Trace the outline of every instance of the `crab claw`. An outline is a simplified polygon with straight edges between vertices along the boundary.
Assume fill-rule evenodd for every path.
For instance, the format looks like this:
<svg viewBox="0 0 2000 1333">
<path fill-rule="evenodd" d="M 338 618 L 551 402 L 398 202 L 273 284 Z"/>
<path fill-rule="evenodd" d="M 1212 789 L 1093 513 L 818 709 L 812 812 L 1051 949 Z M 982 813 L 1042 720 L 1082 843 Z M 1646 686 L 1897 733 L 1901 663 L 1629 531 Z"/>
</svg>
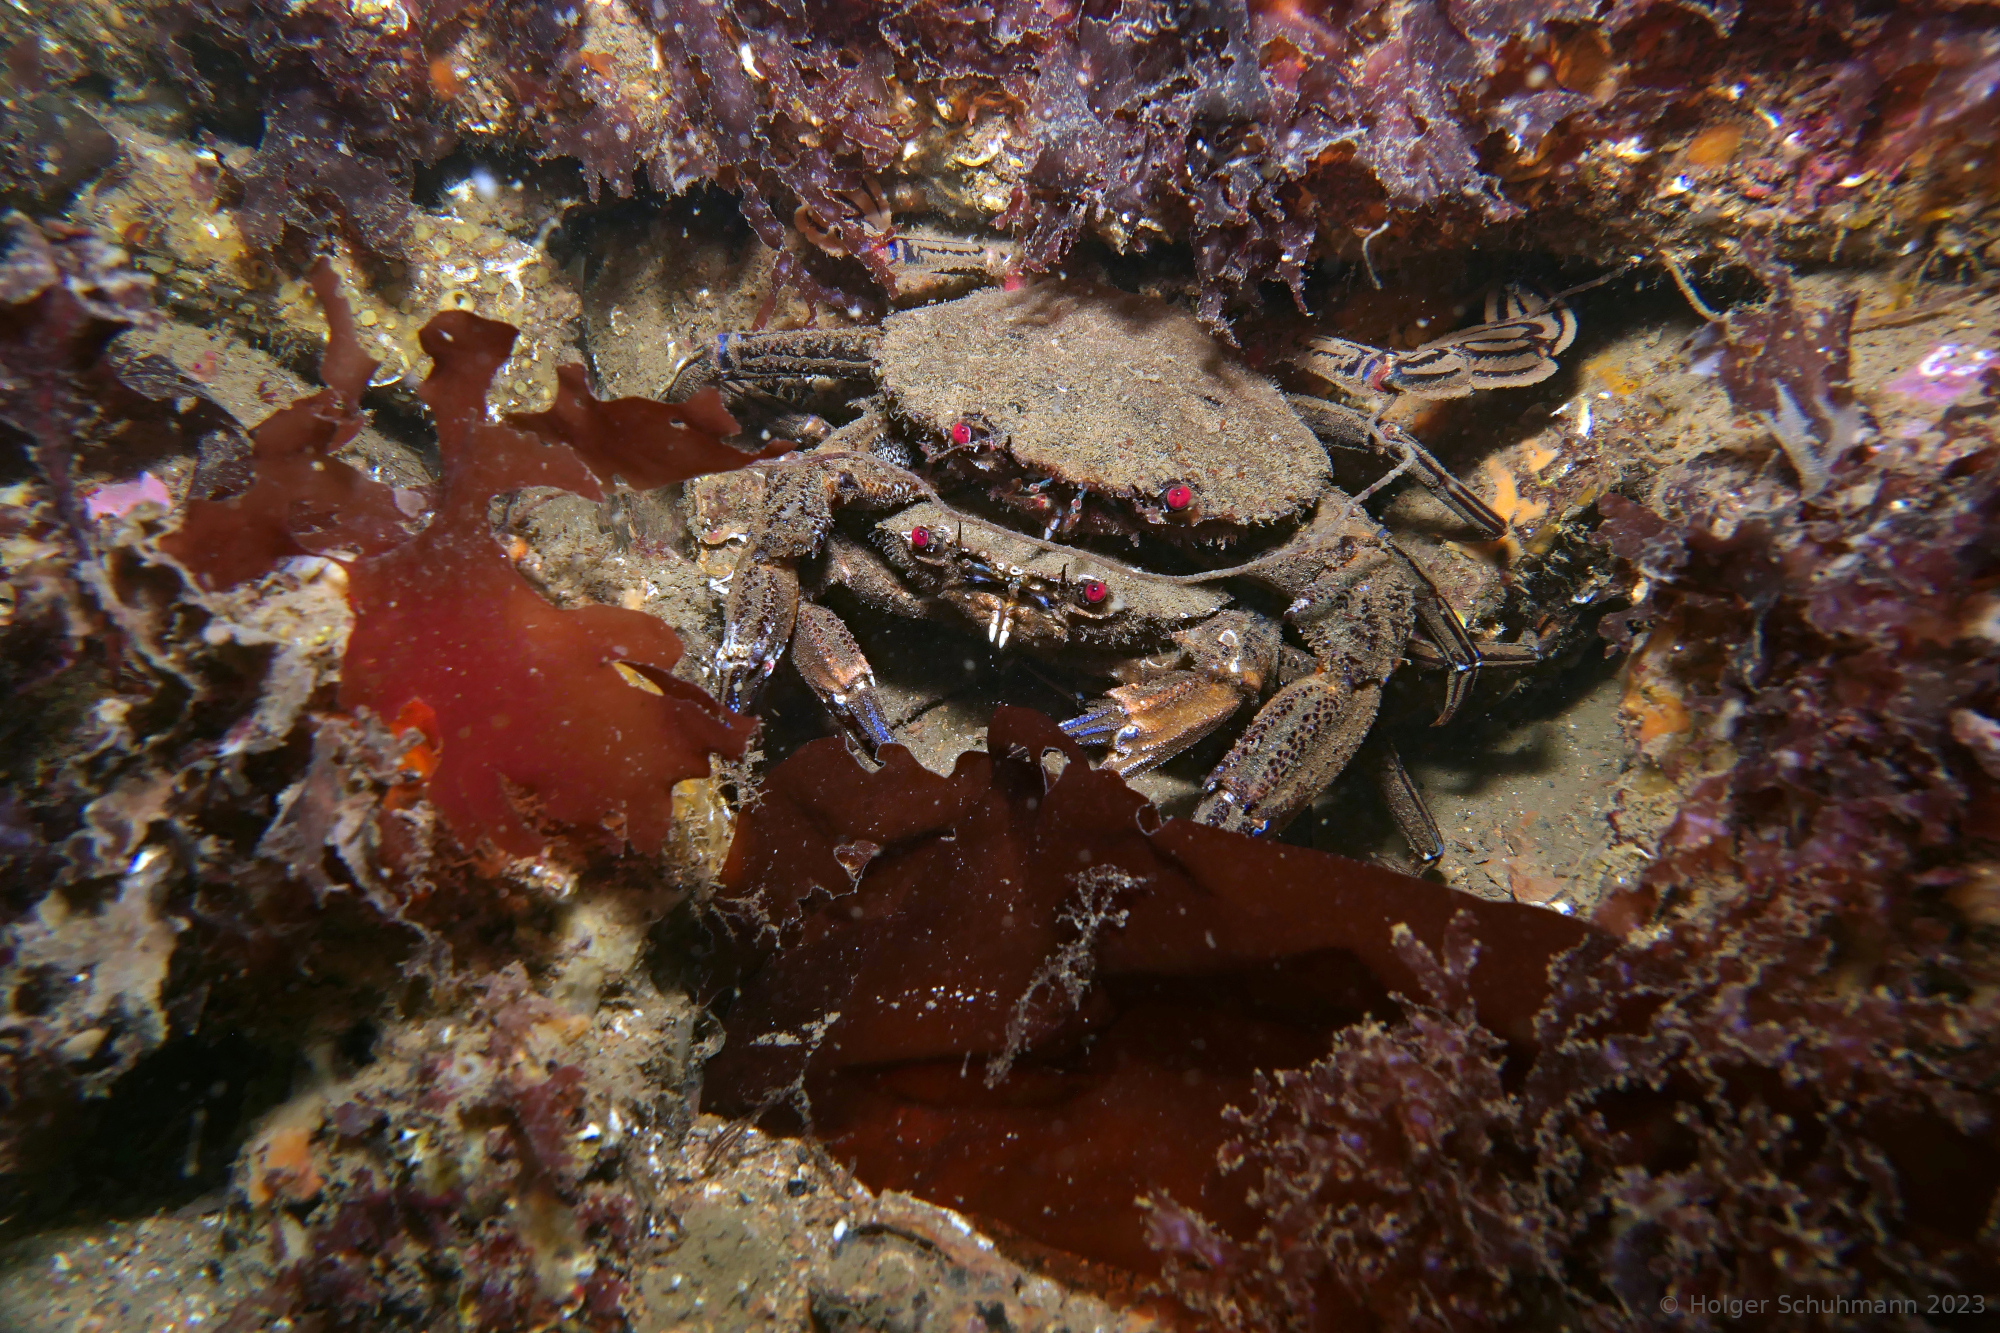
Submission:
<svg viewBox="0 0 2000 1333">
<path fill-rule="evenodd" d="M 746 712 L 776 664 L 791 636 L 800 601 L 797 574 L 787 565 L 762 561 L 753 550 L 740 560 L 732 576 L 729 598 L 725 610 L 725 631 L 714 660 L 720 701 L 729 711 Z"/>
<path fill-rule="evenodd" d="M 1090 710 L 1059 725 L 1066 735 L 1086 743 L 1110 741 L 1113 749 L 1101 766 L 1123 775 L 1143 773 L 1177 755 L 1216 728 L 1238 708 L 1246 696 L 1233 687 L 1200 672 L 1175 671 L 1146 682 L 1115 687 Z"/>
<path fill-rule="evenodd" d="M 799 605 L 793 644 L 793 662 L 803 679 L 823 701 L 838 722 L 873 756 L 893 739 L 877 692 L 873 670 L 847 627 L 834 612 L 809 602 Z"/>
</svg>

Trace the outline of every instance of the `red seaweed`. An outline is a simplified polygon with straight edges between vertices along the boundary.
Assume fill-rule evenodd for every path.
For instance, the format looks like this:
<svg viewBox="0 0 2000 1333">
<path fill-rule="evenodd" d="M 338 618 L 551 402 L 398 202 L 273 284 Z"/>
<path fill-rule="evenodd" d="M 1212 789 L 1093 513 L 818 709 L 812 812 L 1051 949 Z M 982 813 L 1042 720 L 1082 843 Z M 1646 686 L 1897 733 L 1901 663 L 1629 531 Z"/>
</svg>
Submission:
<svg viewBox="0 0 2000 1333">
<path fill-rule="evenodd" d="M 601 498 L 600 479 L 583 460 L 650 486 L 751 461 L 709 433 L 734 427 L 713 397 L 677 406 L 591 399 L 573 368 L 553 409 L 502 424 L 486 421 L 486 390 L 516 336 L 511 328 L 461 312 L 441 313 L 420 334 L 436 365 L 421 391 L 436 420 L 444 476 L 436 516 L 414 536 L 407 534 L 388 487 L 372 483 L 330 453 L 359 427 L 358 393 L 372 367 L 354 346 L 345 308 L 321 267 L 332 335 L 325 368 L 329 389 L 280 413 L 255 432 L 254 484 L 228 501 L 191 501 L 184 523 L 161 546 L 211 586 L 227 586 L 264 572 L 287 555 L 314 553 L 343 559 L 355 618 L 343 669 L 340 704 L 396 719 L 415 701 L 434 712 L 435 763 L 425 793 L 465 846 L 487 841 L 518 856 L 537 853 L 557 827 L 601 831 L 644 852 L 657 851 L 666 835 L 671 784 L 707 772 L 710 752 L 740 755 L 749 723 L 724 716 L 698 688 L 668 674 L 682 650 L 672 629 L 654 617 L 615 607 L 555 609 L 515 571 L 489 528 L 488 502 L 496 493 L 550 485 Z M 642 673 L 651 689 L 629 684 L 618 663 Z"/>
<path fill-rule="evenodd" d="M 570 449 L 485 419 L 487 388 L 516 336 L 512 328 L 460 312 L 445 312 L 420 335 L 437 366 L 421 391 L 436 420 L 445 472 L 437 518 L 407 543 L 349 566 L 350 596 L 357 614 L 343 670 L 341 704 L 393 718 L 414 698 L 436 711 L 440 748 L 426 795 L 468 845 L 484 837 L 521 856 L 541 850 L 547 824 L 606 831 L 644 852 L 656 851 L 666 837 L 672 783 L 707 773 L 710 752 L 740 755 L 750 724 L 725 716 L 700 689 L 667 674 L 682 651 L 673 630 L 655 618 L 616 607 L 554 608 L 514 570 L 489 528 L 488 501 L 496 493 L 533 486 L 554 486 L 600 499 L 599 482 Z M 628 684 L 615 663 L 640 669 L 654 689 Z M 715 464 L 712 442 L 682 477 Z M 671 436 L 655 469 L 673 472 Z"/>
<path fill-rule="evenodd" d="M 772 771 L 759 806 L 747 812 L 726 883 L 741 895 L 735 907 L 775 923 L 786 941 L 747 981 L 728 1021 L 731 1040 L 706 1072 L 710 1104 L 750 1112 L 784 1101 L 871 1185 L 905 1189 L 1001 1222 L 1046 1244 L 1145 1273 L 1158 1270 L 1137 1194 L 1172 1194 L 1247 1238 L 1256 1230 L 1245 1184 L 1217 1167 L 1225 1104 L 1248 1102 L 1256 1069 L 1297 1067 L 1323 1054 L 1329 1032 L 1369 1014 L 1395 1013 L 1393 994 L 1425 994 L 1406 936 L 1441 950 L 1451 930 L 1476 929 L 1489 948 L 1467 982 L 1470 1004 L 1510 1050 L 1529 1051 L 1550 959 L 1593 935 L 1587 926 L 1549 912 L 1482 901 L 1384 869 L 1158 817 L 1117 776 L 1097 770 L 1039 713 L 1002 708 L 993 715 L 987 754 L 964 755 L 950 778 L 934 777 L 893 747 L 881 772 L 862 775 L 837 741 L 809 745 Z M 1069 761 L 1052 780 L 1042 756 Z"/>
<path fill-rule="evenodd" d="M 312 280 L 329 322 L 330 338 L 320 373 L 327 388 L 276 412 L 252 432 L 253 480 L 248 490 L 224 500 L 190 498 L 180 528 L 160 539 L 159 547 L 210 589 L 230 587 L 266 573 L 284 559 L 305 555 L 325 555 L 348 559 L 382 552 L 409 537 L 407 518 L 396 506 L 392 487 L 373 481 L 331 455 L 358 433 L 364 422 L 359 399 L 374 365 L 362 355 L 353 334 L 351 314 L 327 263 L 316 265 Z"/>
<path fill-rule="evenodd" d="M 558 442 L 573 450 L 596 477 L 607 482 L 615 480 L 635 489 L 651 489 L 700 474 L 732 470 L 760 457 L 777 456 L 791 447 L 780 441 L 760 455 L 749 455 L 720 441 L 740 429 L 722 405 L 719 392 L 710 388 L 684 402 L 671 404 L 639 397 L 599 400 L 589 393 L 583 366 L 571 364 L 557 368 L 558 395 L 549 408 L 539 413 L 509 414 L 507 422 L 547 441 Z"/>
</svg>

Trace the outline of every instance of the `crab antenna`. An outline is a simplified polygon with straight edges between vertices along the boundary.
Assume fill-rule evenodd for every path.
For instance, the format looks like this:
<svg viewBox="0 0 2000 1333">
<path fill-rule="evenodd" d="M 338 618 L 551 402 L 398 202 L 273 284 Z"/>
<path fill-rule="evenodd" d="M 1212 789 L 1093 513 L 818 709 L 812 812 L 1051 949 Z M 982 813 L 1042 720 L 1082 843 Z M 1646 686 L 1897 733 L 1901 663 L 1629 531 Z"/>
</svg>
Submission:
<svg viewBox="0 0 2000 1333">
<path fill-rule="evenodd" d="M 1634 268 L 1641 261 L 1635 258 L 1630 259 L 1598 277 L 1562 290 L 1547 298 L 1547 303 L 1551 306 L 1556 302 L 1597 287 L 1609 282 Z"/>
</svg>

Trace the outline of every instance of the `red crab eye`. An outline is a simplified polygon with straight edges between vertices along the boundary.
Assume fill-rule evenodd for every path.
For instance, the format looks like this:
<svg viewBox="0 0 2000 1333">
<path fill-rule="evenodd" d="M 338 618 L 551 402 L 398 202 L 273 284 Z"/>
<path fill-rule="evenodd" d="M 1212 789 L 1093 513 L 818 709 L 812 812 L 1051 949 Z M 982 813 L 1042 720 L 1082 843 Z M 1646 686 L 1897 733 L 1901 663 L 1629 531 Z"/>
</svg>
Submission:
<svg viewBox="0 0 2000 1333">
<path fill-rule="evenodd" d="M 1191 488 L 1184 484 L 1173 484 L 1166 488 L 1163 498 L 1165 506 L 1168 510 L 1177 512 L 1188 509 L 1194 500 Z"/>
<path fill-rule="evenodd" d="M 934 539 L 932 532 L 926 527 L 919 526 L 912 529 L 909 535 L 909 540 L 912 547 L 917 550 L 925 550 L 930 548 Z"/>
<path fill-rule="evenodd" d="M 952 444 L 961 447 L 969 445 L 972 441 L 974 433 L 971 424 L 961 419 L 954 423 L 949 429 L 949 437 Z"/>
<path fill-rule="evenodd" d="M 1081 582 L 1079 589 L 1083 601 L 1089 605 L 1097 605 L 1102 603 L 1108 595 L 1108 589 L 1104 582 L 1094 579 L 1086 579 Z"/>
</svg>

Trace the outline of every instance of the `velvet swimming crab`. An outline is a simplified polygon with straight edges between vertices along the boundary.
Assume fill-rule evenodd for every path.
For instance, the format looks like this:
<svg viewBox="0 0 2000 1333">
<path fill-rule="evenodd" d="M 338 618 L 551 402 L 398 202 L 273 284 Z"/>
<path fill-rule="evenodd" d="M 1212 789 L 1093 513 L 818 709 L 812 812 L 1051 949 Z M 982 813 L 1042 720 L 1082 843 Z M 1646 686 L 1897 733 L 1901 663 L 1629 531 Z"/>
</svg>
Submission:
<svg viewBox="0 0 2000 1333">
<path fill-rule="evenodd" d="M 1237 567 L 1172 577 L 1019 533 L 940 504 L 923 479 L 872 454 L 823 449 L 696 482 L 697 525 L 714 547 L 735 539 L 723 636 L 714 661 L 722 700 L 740 712 L 789 646 L 795 668 L 853 740 L 871 753 L 893 740 L 870 664 L 840 617 L 810 597 L 837 583 L 878 613 L 983 627 L 990 643 L 1060 656 L 1068 665 L 1120 682 L 1062 729 L 1080 741 L 1109 746 L 1105 766 L 1129 775 L 1177 756 L 1251 703 L 1268 699 L 1206 780 L 1195 815 L 1205 822 L 1254 834 L 1281 828 L 1347 766 L 1367 739 L 1388 677 L 1408 658 L 1453 669 L 1442 722 L 1460 705 L 1479 666 L 1534 659 L 1505 649 L 1480 651 L 1420 573 L 1342 492 L 1322 496 L 1318 515 L 1277 550 Z M 1428 861 L 1442 852 L 1441 838 L 1391 746 L 1373 744 L 1370 756 L 1387 801 L 1413 848 Z M 1283 624 L 1232 598 L 1226 583 L 1259 584 L 1291 599 L 1283 618 L 1306 646 L 1286 644 Z M 843 510 L 867 520 L 842 523 Z"/>
<path fill-rule="evenodd" d="M 734 565 L 715 671 L 724 705 L 743 712 L 789 643 L 801 674 L 858 741 L 872 749 L 889 741 L 865 658 L 837 616 L 800 597 L 801 583 L 842 582 L 892 614 L 984 616 L 990 641 L 1068 652 L 1123 648 L 1159 656 L 1105 669 L 1122 683 L 1064 728 L 1079 740 L 1109 745 L 1107 765 L 1130 774 L 1163 762 L 1275 687 L 1275 692 L 1206 782 L 1198 818 L 1254 833 L 1284 825 L 1348 764 L 1372 725 L 1386 680 L 1408 656 L 1452 668 L 1445 718 L 1462 702 L 1479 667 L 1524 654 L 1476 648 L 1455 616 L 1352 496 L 1334 486 L 1327 446 L 1374 451 L 1417 476 L 1482 536 L 1498 536 L 1505 524 L 1403 432 L 1365 413 L 1283 393 L 1211 339 L 1188 313 L 1153 299 L 1077 284 L 1046 284 L 1011 292 L 994 290 L 888 317 L 880 326 L 725 335 L 677 375 L 671 398 L 718 383 L 739 410 L 764 408 L 772 429 L 819 439 L 814 451 L 747 471 L 765 489 L 749 506 L 746 547 Z M 1160 612 L 1167 590 L 1213 589 L 1234 579 L 1258 584 L 1290 601 L 1282 616 L 1305 648 L 1287 648 L 1278 622 L 1218 603 L 1188 623 Z M 1383 770 L 1393 809 L 1420 853 L 1436 855 L 1437 837 L 1387 747 Z M 1175 576 L 1053 541 L 1123 541 L 1172 561 L 1223 566 Z M 865 547 L 835 525 L 840 510 L 894 511 Z M 950 499 L 953 525 L 905 517 L 910 505 Z M 857 414 L 835 431 L 818 415 L 845 406 Z"/>
<path fill-rule="evenodd" d="M 926 472 L 940 489 L 981 495 L 1048 539 L 1119 538 L 1214 550 L 1287 532 L 1312 511 L 1332 483 L 1327 446 L 1383 454 L 1428 487 L 1484 538 L 1499 537 L 1505 523 L 1401 429 L 1368 414 L 1308 396 L 1285 395 L 1212 339 L 1190 313 L 1152 298 L 1082 284 L 1044 283 L 1014 291 L 987 289 L 953 301 L 892 314 L 877 326 L 724 334 L 679 370 L 667 397 L 678 401 L 711 384 L 720 385 L 736 410 L 762 408 L 769 433 L 852 450 L 867 449 Z M 821 413 L 865 406 L 858 418 L 831 436 Z"/>
</svg>

